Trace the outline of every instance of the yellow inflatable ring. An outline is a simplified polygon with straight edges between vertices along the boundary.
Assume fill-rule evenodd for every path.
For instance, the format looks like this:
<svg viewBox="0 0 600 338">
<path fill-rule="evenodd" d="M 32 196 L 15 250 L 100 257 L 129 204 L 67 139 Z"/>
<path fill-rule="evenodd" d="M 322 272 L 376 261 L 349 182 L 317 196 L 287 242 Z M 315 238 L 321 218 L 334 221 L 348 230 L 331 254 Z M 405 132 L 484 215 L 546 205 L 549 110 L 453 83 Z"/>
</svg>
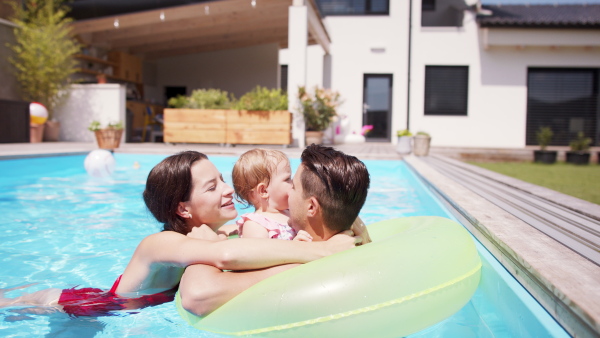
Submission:
<svg viewBox="0 0 600 338">
<path fill-rule="evenodd" d="M 289 270 L 256 284 L 206 317 L 195 316 L 182 308 L 179 292 L 176 297 L 176 305 L 179 313 L 186 322 L 199 329 L 220 334 L 295 337 L 397 337 L 412 334 L 436 323 L 454 314 L 468 302 L 478 286 L 481 270 L 481 262 L 472 238 L 465 228 L 453 221 L 445 218 L 420 216 L 386 220 L 368 226 L 373 243 L 324 258 Z"/>
</svg>

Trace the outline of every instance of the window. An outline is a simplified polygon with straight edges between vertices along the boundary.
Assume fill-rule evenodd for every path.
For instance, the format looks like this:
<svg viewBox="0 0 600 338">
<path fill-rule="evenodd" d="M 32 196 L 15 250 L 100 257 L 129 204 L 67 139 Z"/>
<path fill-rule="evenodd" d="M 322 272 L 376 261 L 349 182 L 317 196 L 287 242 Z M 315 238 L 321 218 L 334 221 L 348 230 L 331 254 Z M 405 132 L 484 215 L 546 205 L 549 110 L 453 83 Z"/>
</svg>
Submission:
<svg viewBox="0 0 600 338">
<path fill-rule="evenodd" d="M 435 0 L 422 0 L 422 11 L 434 11 L 435 9 Z"/>
<path fill-rule="evenodd" d="M 586 68 L 532 68 L 528 69 L 527 117 L 526 138 L 526 145 L 538 145 L 536 134 L 540 127 L 546 126 L 551 128 L 553 132 L 552 145 L 567 146 L 571 140 L 576 139 L 578 132 L 583 132 L 586 137 L 592 138 L 594 146 L 598 144 L 599 135 L 598 123 L 600 119 L 599 95 L 600 89 L 600 70 Z"/>
<path fill-rule="evenodd" d="M 317 5 L 322 16 L 333 15 L 389 15 L 389 0 L 317 0 Z"/>
<path fill-rule="evenodd" d="M 288 78 L 288 65 L 281 65 L 280 68 L 280 88 L 283 92 L 287 92 Z"/>
<path fill-rule="evenodd" d="M 425 115 L 442 115 L 467 116 L 468 88 L 468 66 L 426 66 L 425 77 Z"/>
</svg>

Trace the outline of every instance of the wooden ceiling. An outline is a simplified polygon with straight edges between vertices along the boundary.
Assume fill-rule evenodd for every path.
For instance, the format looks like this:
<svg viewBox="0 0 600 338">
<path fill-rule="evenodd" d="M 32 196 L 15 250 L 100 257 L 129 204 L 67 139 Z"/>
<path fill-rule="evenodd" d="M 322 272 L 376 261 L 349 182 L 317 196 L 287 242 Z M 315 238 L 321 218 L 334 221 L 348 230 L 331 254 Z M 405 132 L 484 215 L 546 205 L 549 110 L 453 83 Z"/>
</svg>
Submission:
<svg viewBox="0 0 600 338">
<path fill-rule="evenodd" d="M 288 47 L 288 11 L 294 0 L 221 0 L 113 16 L 100 18 L 76 21 L 72 24 L 74 31 L 83 41 L 89 45 L 125 51 L 142 57 L 149 60 L 179 55 L 276 43 L 282 48 Z M 330 40 L 318 13 L 314 0 L 307 0 L 309 33 L 308 31 L 309 44 L 320 43 L 328 53 Z"/>
</svg>

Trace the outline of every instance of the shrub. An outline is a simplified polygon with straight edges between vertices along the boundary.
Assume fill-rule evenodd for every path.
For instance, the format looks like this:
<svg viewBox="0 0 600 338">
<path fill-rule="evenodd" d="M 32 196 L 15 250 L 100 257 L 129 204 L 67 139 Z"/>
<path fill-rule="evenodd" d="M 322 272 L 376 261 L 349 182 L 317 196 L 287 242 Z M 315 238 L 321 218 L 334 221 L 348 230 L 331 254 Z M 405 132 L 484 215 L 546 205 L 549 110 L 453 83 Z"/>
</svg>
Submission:
<svg viewBox="0 0 600 338">
<path fill-rule="evenodd" d="M 412 136 L 412 133 L 407 129 L 403 129 L 405 130 L 398 130 L 397 132 L 397 136 L 399 137 L 408 136 Z"/>
<path fill-rule="evenodd" d="M 243 110 L 271 111 L 278 110 L 288 110 L 288 102 L 287 93 L 286 93 L 279 89 L 273 89 L 271 90 L 265 87 L 257 86 L 256 88 L 242 96 L 233 106 L 233 108 Z"/>
<path fill-rule="evenodd" d="M 553 135 L 553 130 L 549 127 L 540 127 L 536 134 L 536 138 L 540 146 L 541 150 L 545 150 L 547 146 L 551 143 Z"/>
<path fill-rule="evenodd" d="M 231 101 L 226 91 L 222 91 L 218 89 L 195 89 L 189 97 L 179 95 L 179 96 L 169 99 L 168 106 L 174 108 L 206 109 L 227 109 L 231 107 L 231 103 L 234 99 L 232 95 Z"/>
<path fill-rule="evenodd" d="M 337 115 L 336 110 L 341 103 L 340 97 L 339 93 L 326 89 L 315 87 L 314 92 L 312 93 L 307 92 L 305 87 L 299 87 L 299 91 L 298 95 L 301 103 L 301 108 L 304 118 L 306 130 L 313 131 L 322 131 L 326 129 L 332 121 L 333 117 Z"/>
<path fill-rule="evenodd" d="M 571 141 L 570 143 L 570 147 L 572 151 L 585 151 L 589 149 L 590 147 L 591 142 L 591 138 L 585 136 L 584 132 L 579 132 L 576 139 Z"/>
</svg>

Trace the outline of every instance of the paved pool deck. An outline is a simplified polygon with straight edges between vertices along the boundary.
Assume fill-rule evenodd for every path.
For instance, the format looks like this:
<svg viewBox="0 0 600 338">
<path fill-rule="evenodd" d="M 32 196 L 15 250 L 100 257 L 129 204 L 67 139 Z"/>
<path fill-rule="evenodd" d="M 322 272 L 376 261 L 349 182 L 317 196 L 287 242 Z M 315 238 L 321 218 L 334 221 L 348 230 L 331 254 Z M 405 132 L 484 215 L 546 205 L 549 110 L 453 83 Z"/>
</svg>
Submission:
<svg viewBox="0 0 600 338">
<path fill-rule="evenodd" d="M 560 207 L 591 219 L 590 231 L 599 235 L 600 228 L 592 223 L 600 221 L 600 206 L 541 187 L 485 170 L 456 160 L 482 159 L 487 160 L 531 160 L 533 147 L 517 149 L 433 148 L 429 157 L 401 156 L 395 152 L 395 145 L 388 143 L 362 143 L 364 144 L 334 145 L 335 148 L 363 159 L 396 160 L 404 159 L 423 178 L 430 184 L 432 189 L 456 209 L 457 216 L 474 235 L 557 320 L 572 335 L 578 337 L 600 337 L 600 266 L 591 259 L 561 243 L 525 221 L 520 214 L 503 209 L 501 203 L 475 189 L 474 184 L 460 178 L 473 174 L 485 186 L 501 185 L 510 194 L 517 191 L 541 201 L 544 206 Z M 59 142 L 31 144 L 0 144 L 0 159 L 78 154 L 85 154 L 97 148 L 95 143 L 80 143 Z M 238 156 L 254 146 L 232 146 L 184 144 L 175 145 L 152 143 L 128 143 L 123 145 L 115 151 L 122 153 L 171 154 L 184 150 L 197 150 L 211 156 Z M 299 158 L 302 149 L 270 146 L 283 151 L 291 157 Z M 561 159 L 566 148 L 557 148 Z M 595 164 L 597 149 L 593 149 L 592 160 Z"/>
</svg>

